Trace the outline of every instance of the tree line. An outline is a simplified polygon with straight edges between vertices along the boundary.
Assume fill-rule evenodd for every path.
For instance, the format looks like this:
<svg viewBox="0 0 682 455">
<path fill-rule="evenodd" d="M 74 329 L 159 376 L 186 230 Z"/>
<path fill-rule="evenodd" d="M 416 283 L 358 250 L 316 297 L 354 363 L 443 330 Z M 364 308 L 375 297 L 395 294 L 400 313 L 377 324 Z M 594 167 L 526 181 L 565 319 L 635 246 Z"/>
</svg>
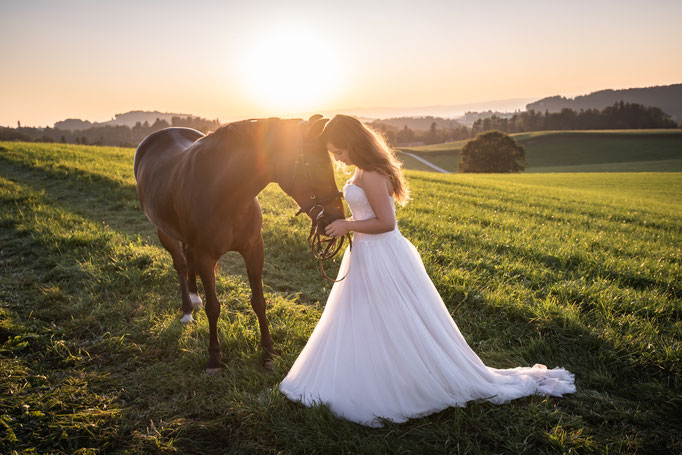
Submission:
<svg viewBox="0 0 682 455">
<path fill-rule="evenodd" d="M 420 130 L 418 129 L 411 129 L 405 124 L 401 129 L 380 120 L 377 120 L 370 123 L 373 128 L 381 132 L 389 145 L 396 146 L 419 143 L 428 145 L 471 138 L 471 134 L 470 129 L 465 126 L 438 128 L 436 121 L 432 122 L 429 129 Z"/>
<path fill-rule="evenodd" d="M 473 124 L 471 132 L 473 136 L 486 131 L 497 130 L 507 133 L 513 133 L 533 131 L 562 130 L 632 129 L 649 129 L 678 128 L 679 126 L 670 116 L 657 107 L 647 107 L 639 104 L 620 101 L 601 110 L 595 109 L 581 110 L 577 112 L 569 108 L 565 108 L 557 113 L 542 113 L 532 110 L 516 113 L 510 118 L 502 118 L 495 116 L 478 120 Z"/>
<path fill-rule="evenodd" d="M 151 124 L 147 120 L 143 123 L 137 122 L 132 128 L 126 125 L 110 125 L 96 126 L 76 131 L 53 128 L 24 127 L 19 124 L 17 128 L 0 127 L 0 140 L 12 140 L 67 143 L 89 145 L 103 145 L 129 147 L 135 147 L 147 136 L 152 133 L 171 126 L 188 127 L 207 133 L 217 128 L 221 123 L 217 120 L 211 120 L 195 117 L 172 116 L 170 124 L 167 120 L 157 118 L 155 122 Z"/>
<path fill-rule="evenodd" d="M 540 112 L 533 110 L 519 112 L 507 117 L 502 117 L 494 114 L 488 117 L 480 118 L 474 122 L 471 128 L 461 127 L 438 128 L 434 120 L 428 130 L 414 130 L 405 125 L 400 129 L 380 119 L 369 124 L 383 133 L 388 143 L 394 146 L 404 146 L 410 144 L 421 144 L 428 145 L 473 138 L 483 132 L 496 130 L 507 133 L 556 130 L 640 129 L 659 129 L 680 127 L 670 116 L 657 107 L 648 107 L 634 103 L 625 103 L 621 101 L 601 110 L 591 109 L 575 111 L 569 108 L 564 108 L 559 113 Z"/>
<path fill-rule="evenodd" d="M 404 146 L 410 144 L 423 144 L 427 145 L 473 138 L 483 132 L 495 130 L 511 134 L 521 132 L 555 130 L 632 129 L 646 129 L 677 128 L 681 127 L 670 116 L 658 108 L 634 103 L 625 103 L 621 101 L 601 110 L 591 109 L 576 111 L 566 107 L 557 113 L 543 113 L 532 110 L 516 113 L 512 116 L 505 118 L 494 115 L 476 120 L 471 129 L 464 126 L 446 126 L 438 128 L 438 124 L 445 125 L 457 125 L 438 118 L 420 118 L 432 120 L 429 129 L 412 129 L 406 124 L 401 128 L 395 125 L 395 119 L 373 121 L 369 124 L 382 133 L 391 146 Z M 0 127 L 0 140 L 13 140 L 135 147 L 149 134 L 170 126 L 177 126 L 193 128 L 206 133 L 215 130 L 221 123 L 217 120 L 211 120 L 195 117 L 173 116 L 170 124 L 166 120 L 157 118 L 153 124 L 137 122 L 132 128 L 126 125 L 114 126 L 109 125 L 92 127 L 77 131 L 54 128 L 23 127 L 19 124 L 17 128 Z"/>
</svg>

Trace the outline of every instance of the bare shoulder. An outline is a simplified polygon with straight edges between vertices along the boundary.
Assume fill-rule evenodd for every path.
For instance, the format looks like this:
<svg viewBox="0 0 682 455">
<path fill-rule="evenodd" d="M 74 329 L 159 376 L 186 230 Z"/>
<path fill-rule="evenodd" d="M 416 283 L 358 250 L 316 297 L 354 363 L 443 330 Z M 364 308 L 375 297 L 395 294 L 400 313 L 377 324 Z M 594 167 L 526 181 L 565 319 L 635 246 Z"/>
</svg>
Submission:
<svg viewBox="0 0 682 455">
<path fill-rule="evenodd" d="M 392 194 L 392 186 L 390 181 L 388 177 L 380 172 L 367 170 L 363 170 L 360 175 L 363 186 L 371 190 L 379 191 L 383 188 L 387 191 L 389 196 Z"/>
</svg>

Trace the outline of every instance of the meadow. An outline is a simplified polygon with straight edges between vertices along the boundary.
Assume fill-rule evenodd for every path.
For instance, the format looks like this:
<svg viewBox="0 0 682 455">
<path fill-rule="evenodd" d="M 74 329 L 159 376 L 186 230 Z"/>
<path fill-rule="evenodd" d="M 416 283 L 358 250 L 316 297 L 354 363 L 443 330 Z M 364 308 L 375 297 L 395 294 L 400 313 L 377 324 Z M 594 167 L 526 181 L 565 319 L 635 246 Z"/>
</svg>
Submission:
<svg viewBox="0 0 682 455">
<path fill-rule="evenodd" d="M 580 131 L 546 131 L 510 134 L 516 141 L 524 147 L 528 166 L 524 172 L 530 173 L 561 172 L 682 172 L 682 130 L 602 130 Z M 450 172 L 457 172 L 460 154 L 466 140 L 420 147 L 407 147 L 399 149 L 415 154 Z M 408 155 L 401 153 L 399 155 L 408 169 L 423 170 L 432 170 Z"/>
<path fill-rule="evenodd" d="M 331 285 L 321 278 L 305 242 L 309 223 L 294 216 L 297 206 L 274 184 L 261 194 L 266 252 L 264 279 L 269 317 L 278 355 L 273 372 L 262 370 L 258 325 L 249 303 L 250 291 L 240 255 L 231 252 L 223 258 L 217 284 L 222 307 L 219 326 L 225 369 L 217 377 L 203 374 L 208 342 L 208 324 L 203 312 L 195 312 L 196 324 L 182 326 L 177 275 L 138 204 L 132 172 L 133 149 L 0 141 L 0 453 L 464 453 L 681 453 L 682 441 L 682 173 L 547 173 L 508 175 L 452 175 L 407 171 L 413 201 L 398 210 L 400 231 L 418 247 L 428 271 L 465 338 L 487 365 L 502 368 L 540 364 L 565 367 L 576 375 L 577 393 L 562 398 L 533 396 L 498 405 L 476 401 L 420 419 L 375 430 L 334 418 L 325 407 L 309 409 L 289 401 L 276 390 L 318 321 Z M 351 175 L 338 174 L 339 186 Z"/>
</svg>

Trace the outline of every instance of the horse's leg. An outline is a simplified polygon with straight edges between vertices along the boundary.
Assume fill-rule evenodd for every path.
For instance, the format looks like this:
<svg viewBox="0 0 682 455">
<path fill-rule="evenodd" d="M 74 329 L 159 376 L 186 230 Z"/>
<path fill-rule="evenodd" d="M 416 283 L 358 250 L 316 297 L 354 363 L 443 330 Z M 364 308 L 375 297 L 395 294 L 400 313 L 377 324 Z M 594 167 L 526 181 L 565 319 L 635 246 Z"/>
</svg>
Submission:
<svg viewBox="0 0 682 455">
<path fill-rule="evenodd" d="M 262 273 L 264 262 L 264 248 L 262 236 L 259 231 L 256 241 L 246 248 L 239 251 L 245 261 L 250 285 L 252 291 L 251 304 L 258 318 L 261 336 L 261 347 L 265 350 L 264 367 L 267 369 L 272 369 L 274 352 L 274 344 L 269 329 L 269 323 L 266 314 L 266 302 L 263 294 L 262 283 Z"/>
<path fill-rule="evenodd" d="M 205 254 L 201 254 L 195 251 L 194 257 L 194 261 L 197 270 L 202 281 L 206 297 L 205 311 L 209 322 L 209 357 L 206 368 L 207 374 L 215 374 L 219 372 L 221 367 L 221 356 L 220 345 L 217 333 L 217 324 L 220 313 L 220 306 L 217 297 L 215 283 L 215 275 L 217 260 Z"/>
<path fill-rule="evenodd" d="M 194 252 L 186 243 L 183 243 L 183 251 L 187 262 L 188 278 L 188 284 L 189 296 L 194 309 L 199 309 L 203 308 L 203 303 L 201 298 L 198 293 L 196 277 L 197 274 L 195 265 Z"/>
<path fill-rule="evenodd" d="M 170 237 L 161 231 L 157 230 L 158 236 L 162 245 L 168 250 L 172 257 L 174 266 L 178 274 L 180 284 L 180 288 L 182 296 L 182 309 L 184 314 L 180 321 L 185 324 L 193 322 L 193 318 L 192 314 L 193 308 L 189 295 L 187 279 L 187 263 L 180 242 Z"/>
</svg>

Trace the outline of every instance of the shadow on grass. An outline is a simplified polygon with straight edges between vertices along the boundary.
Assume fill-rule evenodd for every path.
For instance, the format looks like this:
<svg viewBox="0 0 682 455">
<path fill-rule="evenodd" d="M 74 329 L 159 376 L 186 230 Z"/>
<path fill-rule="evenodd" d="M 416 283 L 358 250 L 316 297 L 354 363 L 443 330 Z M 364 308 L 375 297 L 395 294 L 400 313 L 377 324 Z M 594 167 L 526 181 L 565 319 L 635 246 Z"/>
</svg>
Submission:
<svg viewBox="0 0 682 455">
<path fill-rule="evenodd" d="M 98 224 L 103 224 L 116 231 L 133 239 L 140 235 L 150 244 L 160 247 L 155 229 L 145 216 L 141 209 L 134 185 L 123 185 L 119 182 L 100 175 L 90 174 L 81 170 L 72 172 L 64 169 L 50 169 L 28 165 L 22 162 L 9 159 L 0 155 L 0 171 L 10 179 L 38 191 L 44 191 L 47 196 L 64 208 Z M 277 277 L 279 270 L 289 268 L 289 261 L 294 260 L 301 271 L 296 279 L 288 270 L 287 275 L 296 282 L 284 284 L 280 283 L 272 284 L 278 289 L 289 292 L 305 288 L 304 300 L 312 302 L 320 299 L 320 291 L 325 286 L 321 279 L 311 286 L 310 276 L 319 276 L 318 264 L 312 259 L 305 238 L 308 232 L 302 232 L 294 238 L 284 238 L 280 232 L 265 228 L 263 232 L 266 250 L 266 260 L 264 274 L 264 285 L 268 286 L 268 275 L 271 271 Z M 243 282 L 248 282 L 245 265 L 242 258 L 236 253 L 227 253 L 220 261 L 221 268 L 230 274 L 238 277 Z M 295 247 L 283 254 L 277 243 L 282 242 Z M 168 266 L 172 267 L 170 255 L 168 255 Z M 274 256 L 277 260 L 273 261 L 267 259 Z"/>
</svg>

